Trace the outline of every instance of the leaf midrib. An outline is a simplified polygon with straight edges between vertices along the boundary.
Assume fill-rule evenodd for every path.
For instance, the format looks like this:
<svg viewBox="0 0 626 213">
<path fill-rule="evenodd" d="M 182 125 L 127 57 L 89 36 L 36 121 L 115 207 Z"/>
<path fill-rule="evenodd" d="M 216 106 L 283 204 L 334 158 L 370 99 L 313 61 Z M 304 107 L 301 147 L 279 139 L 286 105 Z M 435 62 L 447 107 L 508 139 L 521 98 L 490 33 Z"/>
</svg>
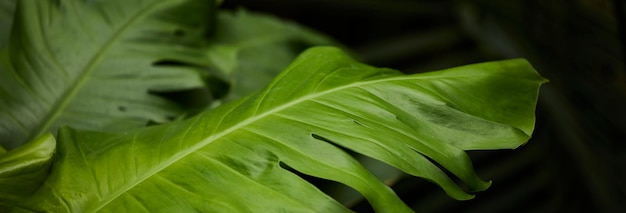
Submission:
<svg viewBox="0 0 626 213">
<path fill-rule="evenodd" d="M 161 3 L 167 3 L 167 1 L 155 1 L 153 5 L 147 6 L 134 16 L 128 19 L 128 21 L 117 30 L 113 36 L 109 39 L 89 62 L 82 71 L 78 78 L 74 80 L 74 83 L 66 91 L 61 94 L 60 100 L 55 103 L 40 126 L 37 129 L 35 134 L 31 134 L 27 141 L 30 141 L 46 132 L 50 131 L 49 129 L 64 112 L 64 109 L 71 103 L 74 98 L 87 82 L 88 82 L 92 72 L 93 72 L 103 59 L 108 50 L 112 48 L 123 34 L 132 26 L 148 14 L 154 9 L 161 5 Z"/>
<path fill-rule="evenodd" d="M 269 115 L 279 112 L 283 110 L 315 98 L 346 89 L 354 87 L 358 87 L 370 84 L 395 81 L 401 81 L 436 78 L 437 79 L 476 76 L 474 75 L 467 75 L 447 76 L 443 77 L 439 76 L 399 75 L 399 76 L 373 80 L 356 82 L 319 92 L 303 96 L 264 112 L 244 120 L 216 134 L 210 136 L 187 149 L 182 151 L 178 155 L 174 155 L 170 160 L 157 167 L 151 172 L 147 172 L 146 175 L 141 178 L 137 179 L 137 181 L 120 190 L 108 199 L 104 200 L 100 205 L 94 208 L 94 211 L 99 211 L 124 193 L 131 190 L 136 186 L 142 183 L 159 172 L 169 167 L 184 158 L 201 149 L 212 142 L 217 141 L 221 138 L 264 118 Z M 199 119 L 198 117 L 190 127 L 193 128 Z M 268 93 L 272 91 L 267 91 L 264 93 Z M 181 140 L 185 139 L 183 136 Z M 263 102 L 259 102 L 261 105 Z"/>
</svg>

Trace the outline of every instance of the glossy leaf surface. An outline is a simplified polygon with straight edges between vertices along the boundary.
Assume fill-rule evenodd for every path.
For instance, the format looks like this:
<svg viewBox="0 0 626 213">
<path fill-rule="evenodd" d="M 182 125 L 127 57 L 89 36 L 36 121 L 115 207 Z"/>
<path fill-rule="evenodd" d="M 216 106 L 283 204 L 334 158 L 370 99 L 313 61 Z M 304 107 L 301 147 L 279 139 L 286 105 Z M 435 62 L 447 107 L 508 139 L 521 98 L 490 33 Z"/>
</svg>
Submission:
<svg viewBox="0 0 626 213">
<path fill-rule="evenodd" d="M 91 132 L 62 129 L 59 140 L 58 156 L 46 184 L 26 203 L 21 204 L 22 210 L 65 212 L 121 211 L 208 212 L 300 212 L 343 212 L 345 208 L 293 173 L 291 169 L 310 175 L 343 183 L 361 192 L 378 212 L 411 212 L 395 194 L 340 147 L 352 150 L 387 163 L 412 175 L 425 178 L 439 185 L 451 196 L 458 199 L 468 199 L 472 197 L 451 180 L 433 161 L 452 173 L 474 190 L 484 190 L 490 185 L 477 176 L 464 150 L 515 148 L 525 143 L 533 132 L 535 107 L 539 85 L 544 81 L 525 60 L 520 59 L 478 64 L 423 74 L 405 75 L 395 70 L 376 68 L 356 62 L 337 49 L 328 47 L 308 49 L 264 90 L 242 100 L 224 105 L 188 120 L 121 134 Z"/>
</svg>

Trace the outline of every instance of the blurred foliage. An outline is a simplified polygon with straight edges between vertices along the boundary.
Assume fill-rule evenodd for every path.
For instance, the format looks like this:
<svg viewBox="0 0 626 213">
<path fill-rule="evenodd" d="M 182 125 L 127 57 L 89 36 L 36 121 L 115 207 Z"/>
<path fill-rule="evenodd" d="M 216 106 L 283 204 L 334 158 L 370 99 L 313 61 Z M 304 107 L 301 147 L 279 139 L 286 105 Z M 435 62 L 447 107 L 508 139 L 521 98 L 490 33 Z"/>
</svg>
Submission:
<svg viewBox="0 0 626 213">
<path fill-rule="evenodd" d="M 380 163 L 371 163 L 377 168 L 379 177 L 386 179 L 406 202 L 422 212 L 578 212 L 585 208 L 597 212 L 626 212 L 626 182 L 626 146 L 623 141 L 626 131 L 626 77 L 625 4 L 622 0 L 514 0 L 508 1 L 486 0 L 454 1 L 414 0 L 346 0 L 342 1 L 324 0 L 268 0 L 264 1 L 244 0 L 229 0 L 224 2 L 225 7 L 236 8 L 243 7 L 253 11 L 265 12 L 303 24 L 328 34 L 353 49 L 362 59 L 371 64 L 390 67 L 410 72 L 418 72 L 489 60 L 522 57 L 529 59 L 542 75 L 552 80 L 542 89 L 538 111 L 538 123 L 534 138 L 527 146 L 511 152 L 473 152 L 472 156 L 480 175 L 487 179 L 495 180 L 491 189 L 478 195 L 474 200 L 462 202 L 452 200 L 430 183 L 407 177 L 399 176 Z M 351 192 L 331 183 L 319 181 L 328 186 L 326 192 L 351 205 L 357 212 L 368 212 L 367 202 L 360 202 Z"/>
<path fill-rule="evenodd" d="M 4 46 L 8 40 L 8 38 L 10 34 L 10 30 L 12 25 L 13 15 L 15 8 L 15 6 L 16 2 L 12 0 L 3 0 L 1 1 L 0 2 L 0 48 L 4 47 Z"/>
<path fill-rule="evenodd" d="M 319 45 L 337 45 L 333 40 L 311 30 L 292 23 L 283 22 L 273 17 L 260 14 L 249 13 L 243 9 L 236 11 L 221 11 L 217 18 L 217 28 L 214 35 L 211 39 L 212 45 L 209 54 L 212 63 L 221 76 L 227 80 L 230 85 L 230 90 L 224 99 L 226 101 L 236 100 L 264 87 L 300 53 L 306 48 Z"/>
</svg>

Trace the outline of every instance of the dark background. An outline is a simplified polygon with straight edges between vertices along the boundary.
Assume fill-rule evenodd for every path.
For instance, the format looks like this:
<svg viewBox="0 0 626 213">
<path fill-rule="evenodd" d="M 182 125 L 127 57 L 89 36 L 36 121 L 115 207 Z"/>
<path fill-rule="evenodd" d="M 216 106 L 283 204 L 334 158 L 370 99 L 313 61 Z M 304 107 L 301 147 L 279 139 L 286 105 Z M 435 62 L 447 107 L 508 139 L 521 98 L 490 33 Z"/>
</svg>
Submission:
<svg viewBox="0 0 626 213">
<path fill-rule="evenodd" d="M 361 60 L 372 65 L 389 67 L 411 73 L 427 71 L 484 61 L 523 57 L 529 60 L 542 75 L 551 81 L 541 88 L 537 112 L 537 126 L 533 137 L 526 146 L 513 150 L 470 152 L 477 171 L 484 179 L 493 180 L 493 186 L 470 201 L 456 201 L 449 198 L 436 186 L 414 177 L 402 177 L 392 187 L 409 206 L 420 212 L 626 212 L 626 115 L 626 80 L 625 3 L 620 0 L 484 0 L 463 1 L 443 0 L 266 0 L 226 0 L 221 7 L 229 9 L 244 8 L 251 11 L 268 13 L 310 27 L 333 37 L 353 50 Z M 356 212 L 372 211 L 364 200 L 348 204 Z"/>
</svg>

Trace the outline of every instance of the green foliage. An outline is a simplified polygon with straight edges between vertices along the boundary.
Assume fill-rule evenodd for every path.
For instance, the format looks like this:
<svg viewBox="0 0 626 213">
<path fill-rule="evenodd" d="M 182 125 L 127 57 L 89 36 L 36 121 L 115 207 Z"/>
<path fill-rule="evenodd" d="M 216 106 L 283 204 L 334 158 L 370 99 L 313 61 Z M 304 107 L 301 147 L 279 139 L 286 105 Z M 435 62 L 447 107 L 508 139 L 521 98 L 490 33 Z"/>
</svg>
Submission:
<svg viewBox="0 0 626 213">
<path fill-rule="evenodd" d="M 268 17 L 244 12 L 216 12 L 214 1 L 193 0 L 67 1 L 20 0 L 10 39 L 0 55 L 0 144 L 8 149 L 0 153 L 0 210 L 67 212 L 119 211 L 212 212 L 252 212 L 261 209 L 268 212 L 342 212 L 350 211 L 296 174 L 301 173 L 338 182 L 356 189 L 380 212 L 408 212 L 412 211 L 392 191 L 344 150 L 350 150 L 381 161 L 414 176 L 422 177 L 440 186 L 452 197 L 462 200 L 474 197 L 446 175 L 447 171 L 463 182 L 472 191 L 485 190 L 491 184 L 478 178 L 464 150 L 517 148 L 529 139 L 534 129 L 534 111 L 539 87 L 544 81 L 524 59 L 477 64 L 429 73 L 406 75 L 394 70 L 369 66 L 355 61 L 340 49 L 332 47 L 312 47 L 284 68 L 301 49 L 314 45 L 335 44 L 332 40 L 307 29 Z M 166 122 L 186 111 L 181 105 L 153 93 L 206 87 L 228 92 L 213 104 L 228 103 L 186 119 Z M 165 124 L 145 127 L 149 121 Z M 206 79 L 224 79 L 226 84 Z"/>
<path fill-rule="evenodd" d="M 6 44 L 10 35 L 10 30 L 12 25 L 15 6 L 15 0 L 2 0 L 4 1 L 0 1 L 0 49 L 2 49 Z"/>
<path fill-rule="evenodd" d="M 378 211 L 400 212 L 409 210 L 389 189 L 337 146 L 347 148 L 383 161 L 413 175 L 426 178 L 440 185 L 452 196 L 459 199 L 471 198 L 428 159 L 436 161 L 475 190 L 483 190 L 490 185 L 476 176 L 463 150 L 505 148 L 514 148 L 526 142 L 533 128 L 534 101 L 538 85 L 543 81 L 522 59 L 474 65 L 438 72 L 406 76 L 392 70 L 375 68 L 355 62 L 335 48 L 315 48 L 306 52 L 260 93 L 202 114 L 191 119 L 119 135 L 67 130 L 61 131 L 57 162 L 47 183 L 24 205 L 36 211 L 47 210 L 62 211 L 141 209 L 149 211 L 164 210 L 182 212 L 193 210 L 250 211 L 261 207 L 271 212 L 289 211 L 337 212 L 341 206 L 280 166 L 284 164 L 303 173 L 344 183 L 363 193 Z M 489 109 L 477 103 L 491 103 Z M 523 105 L 518 100 L 529 100 Z"/>
<path fill-rule="evenodd" d="M 85 129 L 104 131 L 117 131 L 144 126 L 149 121 L 164 122 L 182 112 L 180 108 L 166 99 L 147 93 L 153 91 L 179 90 L 204 86 L 197 68 L 188 66 L 153 66 L 157 62 L 164 60 L 196 64 L 204 64 L 203 36 L 208 27 L 206 12 L 212 2 L 187 0 L 161 1 L 48 1 L 26 0 L 19 1 L 9 44 L 0 57 L 0 145 L 10 148 L 15 148 L 49 131 L 56 132 L 57 128 L 67 125 Z"/>
<path fill-rule="evenodd" d="M 209 59 L 220 75 L 228 81 L 232 87 L 224 101 L 230 101 L 239 99 L 266 86 L 282 70 L 305 48 L 317 45 L 339 45 L 331 39 L 305 28 L 286 22 L 281 22 L 272 17 L 258 14 L 252 14 L 242 10 L 235 12 L 222 12 L 218 14 L 216 34 L 210 39 L 214 44 L 210 46 Z"/>
<path fill-rule="evenodd" d="M 37 190 L 42 182 L 47 178 L 47 174 L 52 160 L 52 156 L 56 147 L 56 142 L 54 138 L 51 134 L 46 134 L 31 142 L 13 150 L 7 153 L 0 153 L 0 185 L 2 188 L 0 191 L 0 211 L 5 212 L 11 207 L 29 197 L 33 192 Z"/>
</svg>

